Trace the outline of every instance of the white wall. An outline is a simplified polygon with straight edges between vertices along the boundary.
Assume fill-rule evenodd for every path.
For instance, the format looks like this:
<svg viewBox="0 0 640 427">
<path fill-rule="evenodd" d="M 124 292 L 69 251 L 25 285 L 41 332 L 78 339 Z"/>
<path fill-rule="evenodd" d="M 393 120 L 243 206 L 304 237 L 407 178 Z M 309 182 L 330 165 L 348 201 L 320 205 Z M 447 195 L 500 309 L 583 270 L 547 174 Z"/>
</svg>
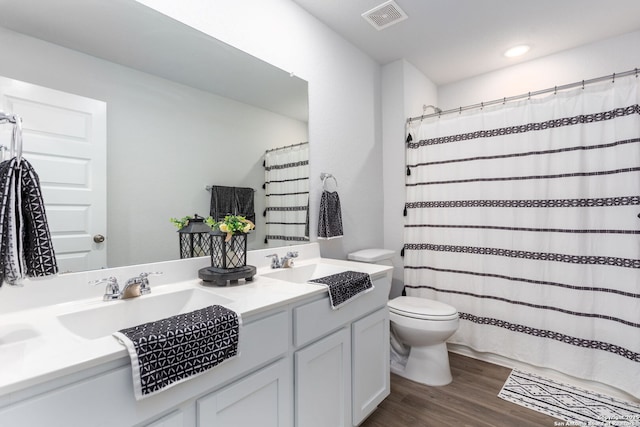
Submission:
<svg viewBox="0 0 640 427">
<path fill-rule="evenodd" d="M 0 64 L 0 75 L 11 78 L 107 102 L 108 171 L 107 188 L 108 222 L 105 234 L 108 240 L 108 263 L 110 267 L 176 259 L 179 255 L 177 231 L 168 218 L 197 214 L 208 216 L 210 195 L 205 189 L 206 185 L 244 186 L 254 188 L 257 220 L 263 223 L 264 195 L 262 188 L 264 181 L 263 156 L 266 149 L 307 141 L 308 136 L 306 123 L 163 79 L 0 28 L 0 43 L 3 47 Z M 248 243 L 250 249 L 263 246 L 265 225 L 259 223 Z"/>
<path fill-rule="evenodd" d="M 640 66 L 640 32 L 635 32 L 583 46 L 493 72 L 439 87 L 438 92 L 439 107 L 445 110 L 540 90 L 633 69 Z"/>
<path fill-rule="evenodd" d="M 405 180 L 405 122 L 407 117 L 412 117 L 423 113 L 422 105 L 437 105 L 437 87 L 415 67 L 405 60 L 398 60 L 384 66 L 382 72 L 382 106 L 383 128 L 384 230 L 384 247 L 396 251 L 393 261 L 395 267 L 390 297 L 401 295 L 403 284 L 403 261 L 400 254 L 403 244 L 404 222 L 403 211 L 405 200 L 404 188 Z"/>
<path fill-rule="evenodd" d="M 311 207 L 310 216 L 312 241 L 317 235 L 318 208 L 321 190 L 320 172 L 332 173 L 338 180 L 345 238 L 320 242 L 322 256 L 344 258 L 348 252 L 368 247 L 380 247 L 383 243 L 383 205 L 380 91 L 380 66 L 290 0 L 222 0 L 213 2 L 206 0 L 138 0 L 138 1 L 280 68 L 293 73 L 309 82 L 309 135 L 311 163 Z"/>
</svg>

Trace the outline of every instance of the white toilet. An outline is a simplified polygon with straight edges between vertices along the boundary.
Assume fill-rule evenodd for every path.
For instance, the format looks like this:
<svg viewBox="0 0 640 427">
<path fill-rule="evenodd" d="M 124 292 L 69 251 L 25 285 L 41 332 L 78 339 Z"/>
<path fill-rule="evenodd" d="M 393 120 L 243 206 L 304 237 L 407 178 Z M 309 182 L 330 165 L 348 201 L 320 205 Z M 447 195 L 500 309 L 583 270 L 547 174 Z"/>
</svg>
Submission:
<svg viewBox="0 0 640 427">
<path fill-rule="evenodd" d="M 404 369 L 392 363 L 392 372 L 417 382 L 433 386 L 439 386 L 449 384 L 452 380 L 446 344 L 446 340 L 456 331 L 459 325 L 459 316 L 455 308 L 441 302 L 417 297 L 402 296 L 389 300 L 387 305 L 390 313 L 392 349 L 397 353 L 408 356 Z M 355 261 L 391 265 L 391 260 L 394 255 L 394 251 L 382 249 L 367 249 L 348 254 L 348 259 Z"/>
</svg>

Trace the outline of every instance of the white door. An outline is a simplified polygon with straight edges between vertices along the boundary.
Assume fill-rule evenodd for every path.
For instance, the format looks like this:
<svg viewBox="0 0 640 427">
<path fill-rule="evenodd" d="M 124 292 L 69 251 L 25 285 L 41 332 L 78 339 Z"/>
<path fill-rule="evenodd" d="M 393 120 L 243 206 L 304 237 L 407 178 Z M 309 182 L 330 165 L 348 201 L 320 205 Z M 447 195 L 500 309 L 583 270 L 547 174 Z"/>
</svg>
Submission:
<svg viewBox="0 0 640 427">
<path fill-rule="evenodd" d="M 23 155 L 33 166 L 39 177 L 51 234 L 60 272 L 77 271 L 106 267 L 107 240 L 100 242 L 102 236 L 106 237 L 106 102 L 99 101 L 15 80 L 0 77 L 0 110 L 19 115 L 23 123 Z M 0 129 L 0 145 L 9 145 L 12 126 L 2 125 Z"/>
</svg>

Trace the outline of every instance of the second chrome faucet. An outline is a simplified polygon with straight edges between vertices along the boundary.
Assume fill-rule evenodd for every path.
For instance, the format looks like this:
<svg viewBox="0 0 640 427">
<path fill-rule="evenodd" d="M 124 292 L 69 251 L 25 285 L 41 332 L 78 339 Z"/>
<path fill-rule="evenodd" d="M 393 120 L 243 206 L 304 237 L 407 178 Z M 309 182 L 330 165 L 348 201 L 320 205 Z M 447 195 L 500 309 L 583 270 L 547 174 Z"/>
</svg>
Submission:
<svg viewBox="0 0 640 427">
<path fill-rule="evenodd" d="M 266 255 L 271 258 L 271 268 L 275 269 L 278 268 L 288 268 L 293 267 L 294 261 L 292 260 L 298 256 L 298 252 L 287 252 L 286 256 L 279 258 L 277 254 Z"/>
</svg>

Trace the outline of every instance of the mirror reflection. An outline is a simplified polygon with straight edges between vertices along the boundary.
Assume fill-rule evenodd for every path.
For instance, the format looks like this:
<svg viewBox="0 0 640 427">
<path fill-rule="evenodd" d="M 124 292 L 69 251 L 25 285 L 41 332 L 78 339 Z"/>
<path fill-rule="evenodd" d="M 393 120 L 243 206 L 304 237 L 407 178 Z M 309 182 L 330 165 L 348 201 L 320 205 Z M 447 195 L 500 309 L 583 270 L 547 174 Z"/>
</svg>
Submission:
<svg viewBox="0 0 640 427">
<path fill-rule="evenodd" d="M 179 255 L 178 235 L 169 218 L 196 214 L 208 217 L 212 196 L 207 187 L 222 186 L 254 189 L 256 229 L 248 238 L 248 249 L 297 243 L 293 240 L 266 239 L 265 152 L 308 141 L 308 110 L 306 82 L 131 0 L 63 0 L 53 5 L 46 0 L 3 1 L 3 13 L 0 17 L 0 42 L 3 46 L 0 75 L 6 79 L 0 90 L 2 109 L 23 115 L 25 151 L 41 176 L 44 199 L 56 205 L 47 211 L 61 271 L 73 271 L 177 259 Z M 64 190 L 76 196 L 96 190 L 96 198 L 104 197 L 104 213 L 87 210 L 89 202 L 59 199 L 64 175 L 72 175 L 72 187 Z M 87 111 L 42 100 L 69 95 L 98 103 Z M 64 139 L 71 141 L 67 148 L 48 148 Z M 79 146 L 96 148 L 89 154 L 72 149 Z M 6 137 L 8 127 L 0 136 Z"/>
</svg>

